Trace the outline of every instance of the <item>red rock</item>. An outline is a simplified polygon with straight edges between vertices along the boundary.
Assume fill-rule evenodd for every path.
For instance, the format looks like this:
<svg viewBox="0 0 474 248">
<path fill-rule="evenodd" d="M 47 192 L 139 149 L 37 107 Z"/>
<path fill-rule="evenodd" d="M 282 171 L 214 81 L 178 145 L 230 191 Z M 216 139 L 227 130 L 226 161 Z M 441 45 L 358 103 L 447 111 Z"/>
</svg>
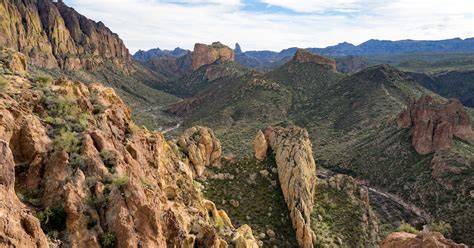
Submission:
<svg viewBox="0 0 474 248">
<path fill-rule="evenodd" d="M 234 51 L 230 48 L 224 45 L 219 42 L 215 42 L 211 45 L 207 45 L 198 43 L 194 45 L 194 50 L 191 55 L 192 64 L 191 67 L 192 70 L 196 70 L 204 65 L 211 64 L 218 60 L 230 61 L 234 61 Z"/>
<path fill-rule="evenodd" d="M 425 96 L 416 101 L 411 101 L 406 111 L 402 112 L 397 119 L 398 128 L 411 128 L 413 136 L 412 143 L 416 151 L 420 154 L 427 154 L 452 148 L 453 138 L 457 137 L 474 144 L 474 134 L 469 116 L 465 110 L 463 105 L 457 100 L 453 99 L 449 100 L 449 102 L 444 104 L 436 101 L 431 96 Z"/>
<path fill-rule="evenodd" d="M 293 58 L 293 60 L 301 63 L 305 63 L 312 62 L 318 64 L 329 66 L 331 70 L 336 71 L 336 61 L 332 59 L 317 55 L 310 52 L 304 49 L 297 49 L 297 50 Z"/>
</svg>

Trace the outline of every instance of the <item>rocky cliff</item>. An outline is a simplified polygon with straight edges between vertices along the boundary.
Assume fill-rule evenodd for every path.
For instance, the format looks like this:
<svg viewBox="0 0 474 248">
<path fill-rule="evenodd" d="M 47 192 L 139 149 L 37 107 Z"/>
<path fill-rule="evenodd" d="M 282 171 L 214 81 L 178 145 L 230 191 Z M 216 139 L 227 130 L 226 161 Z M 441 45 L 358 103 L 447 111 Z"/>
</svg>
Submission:
<svg viewBox="0 0 474 248">
<path fill-rule="evenodd" d="M 217 209 L 213 203 L 203 198 L 200 185 L 193 180 L 195 164 L 190 152 L 182 153 L 173 143 L 166 141 L 162 134 L 137 127 L 131 120 L 131 111 L 116 94 L 114 90 L 98 84 L 85 85 L 65 79 L 54 82 L 44 77 L 27 78 L 10 73 L 1 75 L 0 102 L 0 161 L 2 165 L 0 179 L 1 202 L 0 207 L 0 247 L 44 247 L 51 246 L 86 247 L 226 247 L 232 243 L 237 247 L 258 247 L 251 230 L 247 225 L 235 229 L 225 212 Z M 214 162 L 217 158 L 218 142 L 208 129 L 198 128 L 190 134 L 202 134 L 202 138 L 185 143 L 190 147 L 205 148 L 199 151 L 205 161 Z M 1 68 L 5 71 L 13 71 L 13 68 Z M 9 64 L 2 61 L 1 66 Z"/>
<path fill-rule="evenodd" d="M 385 239 L 380 243 L 380 248 L 409 248 L 413 247 L 432 248 L 467 248 L 469 247 L 463 244 L 458 244 L 450 240 L 445 238 L 441 233 L 433 232 L 422 232 L 418 234 L 407 233 L 403 232 L 396 232 L 391 234 Z"/>
<path fill-rule="evenodd" d="M 262 159 L 263 149 L 267 143 L 275 155 L 275 159 L 277 166 L 278 176 L 283 194 L 289 210 L 293 225 L 296 231 L 296 238 L 300 247 L 313 247 L 313 240 L 315 236 L 311 228 L 311 214 L 313 210 L 315 189 L 316 189 L 316 165 L 313 157 L 312 146 L 309 136 L 306 130 L 296 127 L 285 128 L 277 127 L 274 128 L 270 127 L 264 130 L 264 140 L 261 132 L 258 133 L 253 147 L 256 147 L 257 157 Z"/>
<path fill-rule="evenodd" d="M 336 71 L 336 61 L 325 57 L 314 54 L 304 49 L 297 49 L 297 50 L 293 58 L 293 60 L 301 63 L 312 62 L 318 64 L 325 65 L 329 67 L 334 71 Z"/>
<path fill-rule="evenodd" d="M 230 48 L 224 45 L 219 42 L 215 42 L 210 45 L 207 45 L 198 43 L 194 45 L 194 50 L 191 54 L 191 58 L 192 62 L 191 67 L 192 71 L 196 70 L 202 66 L 207 64 L 211 64 L 218 60 L 229 61 L 234 61 L 234 51 Z"/>
<path fill-rule="evenodd" d="M 425 96 L 416 101 L 411 101 L 406 111 L 402 112 L 399 116 L 397 122 L 399 128 L 411 128 L 413 137 L 412 142 L 413 146 L 419 154 L 427 154 L 451 148 L 453 144 L 453 138 L 456 137 L 474 144 L 474 133 L 472 129 L 470 118 L 463 106 L 458 100 L 453 99 L 444 104 L 439 102 L 429 96 Z"/>
<path fill-rule="evenodd" d="M 2 17 L 0 21 L 0 46 L 11 48 L 21 52 L 30 58 L 31 63 L 38 66 L 48 68 L 60 68 L 68 70 L 84 69 L 93 70 L 101 63 L 110 62 L 125 69 L 125 64 L 131 60 L 131 56 L 118 35 L 111 32 L 102 22 L 95 22 L 85 17 L 66 5 L 63 1 L 54 2 L 50 0 L 0 0 L 0 13 Z"/>
</svg>

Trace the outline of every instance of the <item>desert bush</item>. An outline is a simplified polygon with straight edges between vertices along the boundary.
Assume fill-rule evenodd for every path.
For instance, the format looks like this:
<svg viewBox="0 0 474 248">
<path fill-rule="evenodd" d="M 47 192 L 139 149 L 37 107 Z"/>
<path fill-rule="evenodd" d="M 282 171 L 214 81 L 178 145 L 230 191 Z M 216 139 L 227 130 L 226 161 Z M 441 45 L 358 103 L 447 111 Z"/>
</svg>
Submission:
<svg viewBox="0 0 474 248">
<path fill-rule="evenodd" d="M 84 155 L 76 154 L 78 153 L 72 153 L 70 157 L 69 165 L 74 168 L 78 168 L 76 167 L 83 168 L 85 166 L 86 158 Z"/>
<path fill-rule="evenodd" d="M 43 90 L 49 88 L 50 85 L 53 80 L 49 75 L 38 75 L 31 80 L 34 84 L 34 88 L 36 89 Z"/>
<path fill-rule="evenodd" d="M 440 222 L 434 222 L 429 224 L 428 226 L 430 231 L 439 232 L 443 234 L 444 236 L 449 237 L 452 233 L 452 228 L 450 224 L 443 221 L 438 221 Z"/>
<path fill-rule="evenodd" d="M 9 85 L 9 83 L 5 78 L 1 77 L 0 78 L 0 92 L 4 92 L 8 89 Z"/>
<path fill-rule="evenodd" d="M 100 238 L 100 242 L 102 247 L 105 248 L 111 248 L 115 247 L 116 239 L 116 238 L 114 234 L 110 232 L 105 232 Z"/>
<path fill-rule="evenodd" d="M 77 152 L 80 148 L 80 139 L 79 139 L 77 134 L 73 132 L 69 131 L 65 129 L 62 129 L 59 134 L 55 137 L 53 144 L 53 147 L 55 151 L 63 151 L 69 153 L 73 152 Z"/>
<path fill-rule="evenodd" d="M 112 179 L 111 183 L 116 186 L 119 187 L 127 185 L 129 182 L 129 177 L 125 175 L 123 176 L 117 176 L 113 178 Z"/>
<path fill-rule="evenodd" d="M 411 225 L 407 223 L 403 223 L 398 227 L 397 231 L 401 232 L 405 232 L 415 234 L 419 232 L 416 228 Z"/>
<path fill-rule="evenodd" d="M 109 172 L 112 172 L 112 168 L 116 165 L 116 156 L 112 151 L 108 150 L 104 150 L 100 152 L 100 156 L 104 164 L 109 170 Z"/>
<path fill-rule="evenodd" d="M 42 211 L 37 212 L 37 217 L 41 223 L 42 229 L 48 232 L 56 230 L 57 231 L 61 231 L 65 229 L 66 227 L 66 213 L 63 205 L 59 205 L 57 206 L 52 208 L 48 207 Z"/>
</svg>

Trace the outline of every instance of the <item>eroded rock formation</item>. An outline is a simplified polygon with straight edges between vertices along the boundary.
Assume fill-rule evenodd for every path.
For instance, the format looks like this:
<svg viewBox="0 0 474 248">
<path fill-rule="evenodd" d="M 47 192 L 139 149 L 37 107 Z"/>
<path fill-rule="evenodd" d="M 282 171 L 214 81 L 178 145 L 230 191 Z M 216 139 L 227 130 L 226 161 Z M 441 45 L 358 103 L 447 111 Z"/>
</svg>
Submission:
<svg viewBox="0 0 474 248">
<path fill-rule="evenodd" d="M 184 132 L 177 140 L 176 144 L 187 156 L 192 166 L 194 175 L 198 177 L 203 175 L 204 171 L 207 166 L 216 165 L 220 163 L 221 152 L 222 152 L 220 141 L 216 137 L 211 129 L 203 127 L 193 127 L 184 131 Z"/>
<path fill-rule="evenodd" d="M 230 48 L 224 45 L 219 42 L 214 42 L 213 44 L 209 45 L 202 44 L 198 43 L 194 45 L 194 50 L 191 54 L 192 65 L 191 66 L 192 70 L 196 70 L 204 65 L 211 64 L 218 60 L 230 61 L 234 61 L 234 51 Z"/>
<path fill-rule="evenodd" d="M 313 157 L 312 146 L 307 130 L 296 127 L 283 128 L 279 127 L 269 127 L 264 130 L 264 136 L 269 146 L 275 155 L 279 179 L 282 191 L 290 213 L 293 225 L 296 231 L 296 238 L 300 247 L 313 247 L 313 240 L 315 236 L 311 228 L 311 214 L 313 210 L 315 189 L 316 189 L 316 165 Z M 262 139 L 260 132 L 257 135 L 256 141 Z"/>
<path fill-rule="evenodd" d="M 15 178 L 15 165 L 12 153 L 6 141 L 0 139 L 0 238 L 0 246 L 5 247 L 33 247 L 48 248 L 46 237 L 41 229 L 39 221 L 16 196 L 14 188 Z"/>
<path fill-rule="evenodd" d="M 469 116 L 462 105 L 458 100 L 452 99 L 447 103 L 443 104 L 428 96 L 424 96 L 416 101 L 411 101 L 406 111 L 402 112 L 397 119 L 398 128 L 411 128 L 413 137 L 412 143 L 416 151 L 420 154 L 427 154 L 452 148 L 453 142 L 453 138 L 457 137 L 474 144 L 474 134 Z"/>
<path fill-rule="evenodd" d="M 33 64 L 41 67 L 52 68 L 59 68 L 71 70 L 84 69 L 94 70 L 98 65 L 107 61 L 123 67 L 125 63 L 131 60 L 131 56 L 118 35 L 110 31 L 103 23 L 90 20 L 70 8 L 62 1 L 54 2 L 50 0 L 37 1 L 33 0 L 0 0 L 0 11 L 2 17 L 0 21 L 0 45 L 20 51 L 30 58 Z"/>
<path fill-rule="evenodd" d="M 418 234 L 414 234 L 403 232 L 396 232 L 391 234 L 383 240 L 380 244 L 380 248 L 410 248 L 414 247 L 431 248 L 467 248 L 469 247 L 463 244 L 458 244 L 450 240 L 445 238 L 441 233 L 435 232 L 422 232 Z"/>
<path fill-rule="evenodd" d="M 188 162 L 184 153 L 171 147 L 161 133 L 136 127 L 131 120 L 131 112 L 113 89 L 97 84 L 86 85 L 64 79 L 53 82 L 42 79 L 32 80 L 14 75 L 1 75 L 2 79 L 8 81 L 9 87 L 0 91 L 0 141 L 0 199 L 0 247 L 47 247 L 45 232 L 57 234 L 48 238 L 50 242 L 68 247 L 216 247 L 226 247 L 232 243 L 238 247 L 257 247 L 256 242 L 249 227 L 235 228 L 225 212 L 217 209 L 213 203 L 203 198 L 200 185 L 193 180 L 195 164 Z M 201 139 L 192 139 L 188 142 L 196 154 L 203 151 L 201 165 L 218 161 L 220 147 L 211 131 L 205 128 L 195 128 L 188 135 L 201 135 Z M 29 211 L 16 197 L 29 206 Z M 43 231 L 36 216 L 42 221 Z"/>
<path fill-rule="evenodd" d="M 336 71 L 336 61 L 332 59 L 317 55 L 310 52 L 304 49 L 297 49 L 297 50 L 293 58 L 293 60 L 301 63 L 312 62 L 318 64 L 329 66 L 333 71 Z"/>
</svg>

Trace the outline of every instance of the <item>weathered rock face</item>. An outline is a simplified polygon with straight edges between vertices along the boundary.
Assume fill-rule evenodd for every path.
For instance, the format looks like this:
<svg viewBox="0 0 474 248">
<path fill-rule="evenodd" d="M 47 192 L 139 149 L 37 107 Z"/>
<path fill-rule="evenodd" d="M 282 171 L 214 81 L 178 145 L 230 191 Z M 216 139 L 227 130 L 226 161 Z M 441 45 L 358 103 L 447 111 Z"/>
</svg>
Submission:
<svg viewBox="0 0 474 248">
<path fill-rule="evenodd" d="M 218 60 L 230 61 L 234 61 L 234 51 L 230 48 L 224 45 L 219 42 L 216 42 L 211 45 L 207 45 L 198 43 L 194 45 L 194 50 L 191 54 L 191 58 L 192 62 L 191 68 L 193 71 L 196 70 L 202 66 L 207 64 L 211 64 Z"/>
<path fill-rule="evenodd" d="M 391 234 L 380 243 L 380 248 L 409 248 L 413 247 L 432 248 L 468 248 L 468 246 L 461 244 L 457 244 L 452 241 L 445 238 L 441 233 L 433 232 L 422 232 L 418 234 L 414 234 L 402 232 L 396 232 Z"/>
<path fill-rule="evenodd" d="M 332 59 L 321 56 L 311 53 L 308 51 L 304 49 L 297 49 L 297 50 L 293 58 L 293 60 L 301 63 L 311 62 L 319 64 L 328 66 L 334 71 L 336 71 L 336 61 Z"/>
<path fill-rule="evenodd" d="M 17 197 L 14 190 L 15 178 L 15 165 L 12 153 L 6 141 L 0 139 L 0 237 L 1 235 L 0 244 L 1 247 L 33 247 L 48 248 L 46 237 L 41 229 L 39 221 L 31 213 L 26 207 Z"/>
<path fill-rule="evenodd" d="M 296 238 L 300 247 L 313 247 L 313 240 L 315 236 L 311 228 L 311 214 L 313 210 L 315 189 L 316 189 L 316 165 L 312 154 L 312 145 L 306 130 L 296 127 L 285 128 L 277 127 L 273 128 L 269 127 L 263 131 L 266 140 L 274 153 L 278 171 L 278 175 L 282 191 L 290 213 L 293 225 L 296 231 Z M 259 132 L 256 139 L 260 141 L 261 137 Z"/>
<path fill-rule="evenodd" d="M 0 12 L 2 16 L 0 23 L 0 45 L 14 49 L 27 55 L 35 65 L 48 68 L 60 68 L 70 70 L 84 69 L 93 70 L 100 64 L 107 61 L 111 62 L 124 68 L 124 63 L 131 60 L 131 56 L 118 35 L 113 33 L 101 22 L 97 23 L 86 18 L 67 6 L 62 1 L 54 2 L 47 0 L 38 1 L 32 0 L 0 0 Z"/>
<path fill-rule="evenodd" d="M 26 74 L 27 69 L 27 65 L 25 56 L 22 54 L 9 49 L 2 49 L 0 52 L 0 67 L 3 72 L 3 73 L 12 74 L 17 74 L 23 76 Z"/>
<path fill-rule="evenodd" d="M 160 133 L 138 128 L 132 123 L 130 110 L 112 89 L 98 84 L 85 85 L 63 79 L 53 83 L 35 82 L 16 75 L 1 75 L 11 86 L 0 94 L 0 141 L 0 173 L 0 247 L 47 247 L 45 233 L 58 233 L 53 242 L 66 247 L 216 247 L 225 247 L 232 242 L 238 247 L 256 247 L 257 243 L 248 227 L 243 231 L 234 227 L 225 212 L 217 209 L 213 203 L 204 199 L 200 190 L 202 186 L 193 181 L 195 165 L 182 158 L 188 155 L 173 148 Z M 220 155 L 220 146 L 210 130 L 203 128 L 198 128 L 186 135 L 201 135 L 199 139 L 189 139 L 188 145 L 193 148 L 195 156 L 201 155 L 200 166 L 217 162 Z M 30 207 L 31 214 L 18 199 L 16 194 Z M 36 216 L 41 217 L 43 231 Z M 15 174 L 15 161 L 18 167 Z"/>
<path fill-rule="evenodd" d="M 406 111 L 402 112 L 397 119 L 398 128 L 411 128 L 413 136 L 412 143 L 414 147 L 419 154 L 427 154 L 443 150 L 450 149 L 453 143 L 453 138 L 457 137 L 474 144 L 474 133 L 472 130 L 470 119 L 462 104 L 457 100 L 453 99 L 445 104 L 435 101 L 431 96 L 425 96 L 416 101 L 412 101 L 409 105 Z"/>
<path fill-rule="evenodd" d="M 204 171 L 207 166 L 216 165 L 220 163 L 221 152 L 222 152 L 220 141 L 216 137 L 211 129 L 203 127 L 193 127 L 186 130 L 179 138 L 176 143 L 177 147 L 179 147 L 187 156 L 191 163 L 193 167 L 193 171 L 194 175 L 198 177 L 203 175 Z"/>
</svg>

